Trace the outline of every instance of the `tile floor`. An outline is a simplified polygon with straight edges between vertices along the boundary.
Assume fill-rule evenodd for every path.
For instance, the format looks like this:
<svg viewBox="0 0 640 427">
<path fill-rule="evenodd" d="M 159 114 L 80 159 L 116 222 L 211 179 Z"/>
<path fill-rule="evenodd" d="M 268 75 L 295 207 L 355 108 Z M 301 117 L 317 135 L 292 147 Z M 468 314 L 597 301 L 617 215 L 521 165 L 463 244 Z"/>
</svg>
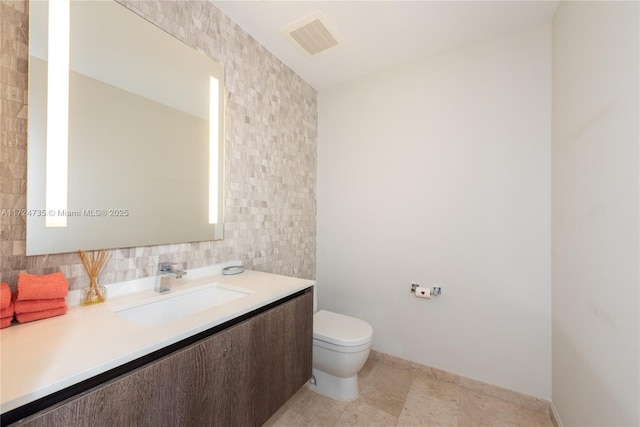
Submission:
<svg viewBox="0 0 640 427">
<path fill-rule="evenodd" d="M 270 427 L 295 426 L 365 426 L 369 427 L 402 426 L 512 426 L 532 427 L 537 426 L 553 427 L 548 412 L 532 409 L 475 391 L 452 382 L 440 380 L 383 360 L 374 360 L 370 359 L 359 374 L 360 390 L 360 397 L 353 402 L 339 402 L 317 394 L 303 387 L 264 425 Z"/>
</svg>

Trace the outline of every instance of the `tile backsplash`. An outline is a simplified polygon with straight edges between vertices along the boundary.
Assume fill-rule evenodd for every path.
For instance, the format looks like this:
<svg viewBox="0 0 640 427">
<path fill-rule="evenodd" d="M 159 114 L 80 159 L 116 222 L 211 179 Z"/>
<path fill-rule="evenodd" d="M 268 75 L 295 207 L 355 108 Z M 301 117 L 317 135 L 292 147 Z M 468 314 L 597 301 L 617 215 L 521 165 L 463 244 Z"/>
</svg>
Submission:
<svg viewBox="0 0 640 427">
<path fill-rule="evenodd" d="M 195 268 L 239 258 L 250 269 L 315 279 L 316 220 L 316 150 L 317 128 L 316 91 L 208 1 L 133 1 L 121 0 L 122 4 L 188 44 L 202 51 L 225 66 L 226 106 L 225 215 L 224 240 L 111 250 L 111 256 L 98 282 L 105 284 L 154 275 L 158 261 L 178 262 L 182 268 Z M 24 0 L 0 0 L 1 70 L 0 95 L 2 108 L 0 112 L 0 210 L 26 209 L 28 30 L 28 2 Z M 18 272 L 39 273 L 62 271 L 69 280 L 71 290 L 88 285 L 88 278 L 76 253 L 25 256 L 25 217 L 5 215 L 0 217 L 0 280 L 15 287 Z"/>
</svg>

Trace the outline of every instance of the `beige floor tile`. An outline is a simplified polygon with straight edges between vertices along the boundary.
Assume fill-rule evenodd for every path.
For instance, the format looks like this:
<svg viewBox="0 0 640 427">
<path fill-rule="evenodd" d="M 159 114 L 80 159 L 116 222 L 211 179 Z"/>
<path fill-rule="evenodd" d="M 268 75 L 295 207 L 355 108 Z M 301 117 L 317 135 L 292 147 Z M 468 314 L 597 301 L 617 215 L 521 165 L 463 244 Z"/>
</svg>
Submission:
<svg viewBox="0 0 640 427">
<path fill-rule="evenodd" d="M 362 387 L 372 378 L 377 366 L 379 365 L 379 362 L 369 358 L 361 370 L 358 375 L 358 379 L 360 387 Z"/>
<path fill-rule="evenodd" d="M 533 410 L 544 411 L 548 411 L 549 402 L 532 396 L 520 393 L 500 387 L 490 384 L 485 383 L 466 377 L 460 377 L 458 384 L 463 387 L 470 389 L 481 394 L 491 396 L 514 404 L 524 408 L 525 407 Z"/>
<path fill-rule="evenodd" d="M 513 403 L 485 393 L 480 390 L 472 390 L 459 384 L 436 378 L 432 375 L 420 375 L 416 370 L 380 360 L 369 359 L 359 374 L 360 397 L 353 402 L 340 402 L 313 392 L 304 386 L 264 425 L 270 427 L 332 426 L 401 427 L 410 426 L 427 427 L 431 426 L 534 427 L 553 427 L 547 412 L 534 410 L 530 406 Z"/>
<path fill-rule="evenodd" d="M 270 418 L 263 426 L 266 427 L 288 427 L 311 426 L 313 425 L 310 420 L 291 409 L 285 408 L 283 406 L 284 410 L 283 411 L 279 411 Z"/>
<path fill-rule="evenodd" d="M 342 414 L 349 404 L 348 402 L 337 401 L 311 391 L 305 386 L 300 389 L 290 400 L 289 409 L 304 417 L 309 423 L 303 425 L 326 426 L 331 426 L 335 425 Z"/>
<path fill-rule="evenodd" d="M 421 378 L 419 377 L 414 379 L 411 388 L 410 393 L 418 393 L 440 399 L 446 401 L 458 402 L 459 395 L 464 390 L 458 385 L 453 383 L 430 378 Z"/>
<path fill-rule="evenodd" d="M 263 423 L 263 427 L 271 427 L 279 425 L 278 421 L 285 415 L 283 414 L 289 410 L 289 405 L 285 404 L 274 414 L 271 417 L 264 425 Z"/>
<path fill-rule="evenodd" d="M 363 401 L 376 408 L 384 411 L 396 417 L 400 416 L 403 409 L 405 401 L 413 380 L 413 374 L 409 371 L 380 363 L 378 363 L 372 370 L 367 379 L 360 384 L 360 397 Z"/>
<path fill-rule="evenodd" d="M 410 426 L 457 426 L 459 410 L 457 401 L 459 393 L 458 387 L 450 383 L 438 383 L 436 380 L 416 378 L 413 383 L 406 399 L 404 407 L 397 424 L 399 427 Z"/>
<path fill-rule="evenodd" d="M 513 403 L 507 402 L 497 398 L 472 391 L 460 393 L 459 404 L 460 411 L 459 426 L 510 426 L 533 427 L 541 426 L 548 427 L 552 426 L 551 422 L 547 414 L 519 406 Z"/>
<path fill-rule="evenodd" d="M 378 409 L 361 400 L 356 400 L 349 405 L 344 411 L 336 424 L 336 427 L 351 426 L 376 427 L 391 427 L 396 426 L 397 418 L 386 412 Z"/>
<path fill-rule="evenodd" d="M 469 390 L 461 393 L 459 397 L 459 406 L 460 412 L 459 421 L 459 425 L 467 427 L 480 426 L 494 426 L 517 425 L 516 420 L 516 410 L 513 405 L 501 400 Z"/>
<path fill-rule="evenodd" d="M 527 408 L 523 408 L 518 411 L 517 415 L 517 419 L 518 425 L 525 427 L 533 426 L 534 427 L 553 427 L 553 424 L 549 416 L 546 412 L 534 410 Z"/>
</svg>

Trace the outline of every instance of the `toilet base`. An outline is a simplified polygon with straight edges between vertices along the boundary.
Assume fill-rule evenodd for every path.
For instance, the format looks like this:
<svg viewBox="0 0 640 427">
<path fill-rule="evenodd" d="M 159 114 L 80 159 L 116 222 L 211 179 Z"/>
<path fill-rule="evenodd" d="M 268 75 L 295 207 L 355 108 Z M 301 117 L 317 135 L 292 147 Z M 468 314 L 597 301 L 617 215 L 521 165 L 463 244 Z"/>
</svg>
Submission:
<svg viewBox="0 0 640 427">
<path fill-rule="evenodd" d="M 358 374 L 347 378 L 337 377 L 318 370 L 314 368 L 312 371 L 313 376 L 315 379 L 315 384 L 312 384 L 313 380 L 307 383 L 307 387 L 311 390 L 317 393 L 336 400 L 345 401 L 351 401 L 356 399 L 359 397 Z"/>
</svg>

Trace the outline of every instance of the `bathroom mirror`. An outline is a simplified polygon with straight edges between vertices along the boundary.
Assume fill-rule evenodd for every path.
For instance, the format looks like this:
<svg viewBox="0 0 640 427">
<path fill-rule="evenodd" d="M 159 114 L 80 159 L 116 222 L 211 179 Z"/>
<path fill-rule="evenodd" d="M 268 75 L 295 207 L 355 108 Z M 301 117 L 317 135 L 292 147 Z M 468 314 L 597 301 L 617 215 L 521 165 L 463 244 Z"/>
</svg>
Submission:
<svg viewBox="0 0 640 427">
<path fill-rule="evenodd" d="M 71 1 L 66 17 L 48 17 L 63 1 L 30 1 L 28 170 L 27 175 L 27 255 L 73 252 L 79 250 L 144 246 L 222 239 L 223 226 L 224 104 L 224 71 L 222 66 L 114 1 Z M 68 42 L 64 42 L 63 29 L 57 27 L 69 19 Z M 66 60 L 69 68 L 62 78 L 54 74 Z M 68 47 L 68 59 L 64 59 L 64 45 Z"/>
</svg>

